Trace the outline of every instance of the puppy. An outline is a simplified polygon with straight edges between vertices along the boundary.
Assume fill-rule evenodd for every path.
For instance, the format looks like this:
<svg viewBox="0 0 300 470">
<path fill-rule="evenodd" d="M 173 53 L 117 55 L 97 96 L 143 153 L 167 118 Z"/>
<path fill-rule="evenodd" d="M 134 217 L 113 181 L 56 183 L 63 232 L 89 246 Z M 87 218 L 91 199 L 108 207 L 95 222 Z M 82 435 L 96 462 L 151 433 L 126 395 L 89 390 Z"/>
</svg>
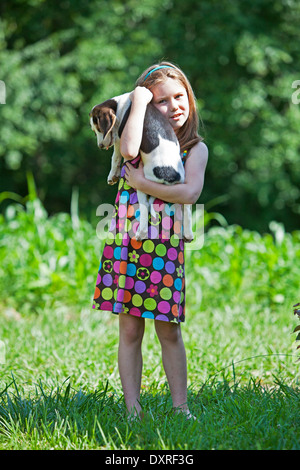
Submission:
<svg viewBox="0 0 300 470">
<path fill-rule="evenodd" d="M 144 173 L 146 178 L 160 183 L 169 184 L 183 183 L 185 176 L 184 168 L 180 154 L 180 146 L 172 127 L 165 117 L 155 108 L 153 104 L 149 103 L 146 110 L 140 152 L 144 167 Z M 115 97 L 93 107 L 89 115 L 91 127 L 96 135 L 98 147 L 107 149 L 114 145 L 111 168 L 108 178 L 108 184 L 114 184 L 119 180 L 122 158 L 120 150 L 120 138 L 130 112 L 131 102 L 129 97 L 130 93 L 126 93 Z M 135 236 L 137 240 L 148 238 L 148 223 L 149 205 L 153 215 L 152 204 L 155 198 L 150 197 L 137 189 L 137 195 L 140 206 L 140 223 Z M 191 205 L 184 205 L 184 239 L 188 242 L 193 241 Z"/>
</svg>

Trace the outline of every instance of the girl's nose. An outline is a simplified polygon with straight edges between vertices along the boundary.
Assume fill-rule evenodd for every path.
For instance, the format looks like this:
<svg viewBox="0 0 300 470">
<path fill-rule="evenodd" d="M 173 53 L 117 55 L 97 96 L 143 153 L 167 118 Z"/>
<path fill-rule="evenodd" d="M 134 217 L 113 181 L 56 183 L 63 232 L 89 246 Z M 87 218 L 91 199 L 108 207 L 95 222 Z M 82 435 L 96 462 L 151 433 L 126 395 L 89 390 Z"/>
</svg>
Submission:
<svg viewBox="0 0 300 470">
<path fill-rule="evenodd" d="M 171 100 L 171 102 L 170 106 L 172 111 L 173 111 L 177 110 L 178 106 L 176 100 L 172 99 L 174 100 Z"/>
</svg>

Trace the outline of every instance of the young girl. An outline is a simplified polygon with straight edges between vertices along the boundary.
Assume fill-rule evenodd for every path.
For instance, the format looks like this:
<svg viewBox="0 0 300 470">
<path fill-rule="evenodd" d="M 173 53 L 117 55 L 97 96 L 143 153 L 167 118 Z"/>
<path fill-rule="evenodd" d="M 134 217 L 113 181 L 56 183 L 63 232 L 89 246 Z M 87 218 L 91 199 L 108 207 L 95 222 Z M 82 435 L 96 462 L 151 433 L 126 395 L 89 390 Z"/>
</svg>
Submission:
<svg viewBox="0 0 300 470">
<path fill-rule="evenodd" d="M 181 333 L 180 324 L 185 321 L 185 296 L 184 243 L 182 237 L 182 204 L 195 204 L 202 191 L 208 155 L 208 150 L 198 133 L 198 120 L 194 95 L 190 83 L 182 71 L 176 66 L 168 62 L 162 62 L 147 69 L 136 82 L 136 87 L 130 96 L 132 104 L 130 114 L 121 136 L 120 149 L 124 159 L 116 202 L 116 209 L 110 230 L 119 230 L 116 236 L 109 236 L 105 245 L 100 265 L 94 299 L 94 308 L 110 311 L 119 315 L 119 341 L 118 362 L 121 381 L 128 413 L 137 417 L 141 417 L 140 393 L 142 369 L 142 341 L 145 325 L 145 319 L 153 318 L 162 351 L 162 359 L 172 398 L 173 406 L 177 411 L 185 414 L 188 419 L 192 417 L 187 404 L 187 370 L 185 349 Z M 185 183 L 170 186 L 147 180 L 144 176 L 142 162 L 139 155 L 143 129 L 143 123 L 147 105 L 150 101 L 168 119 L 176 134 L 180 144 L 185 170 Z M 138 189 L 155 198 L 154 205 L 157 217 L 149 221 L 148 239 L 139 241 L 129 235 L 130 228 L 136 233 L 138 214 L 138 207 L 134 209 Z"/>
</svg>

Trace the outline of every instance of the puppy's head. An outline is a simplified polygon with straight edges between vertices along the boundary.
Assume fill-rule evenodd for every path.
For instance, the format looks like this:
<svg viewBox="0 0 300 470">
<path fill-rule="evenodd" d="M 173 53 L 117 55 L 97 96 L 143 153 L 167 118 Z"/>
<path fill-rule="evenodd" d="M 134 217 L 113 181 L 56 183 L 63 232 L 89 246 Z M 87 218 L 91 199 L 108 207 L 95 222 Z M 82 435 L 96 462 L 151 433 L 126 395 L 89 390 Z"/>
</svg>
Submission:
<svg viewBox="0 0 300 470">
<path fill-rule="evenodd" d="M 98 105 L 94 106 L 92 110 L 89 114 L 90 118 L 90 124 L 92 129 L 97 137 L 97 144 L 99 148 L 107 148 L 111 147 L 114 143 L 114 137 L 112 131 L 116 121 L 116 117 L 117 103 L 114 99 L 110 99 Z"/>
</svg>

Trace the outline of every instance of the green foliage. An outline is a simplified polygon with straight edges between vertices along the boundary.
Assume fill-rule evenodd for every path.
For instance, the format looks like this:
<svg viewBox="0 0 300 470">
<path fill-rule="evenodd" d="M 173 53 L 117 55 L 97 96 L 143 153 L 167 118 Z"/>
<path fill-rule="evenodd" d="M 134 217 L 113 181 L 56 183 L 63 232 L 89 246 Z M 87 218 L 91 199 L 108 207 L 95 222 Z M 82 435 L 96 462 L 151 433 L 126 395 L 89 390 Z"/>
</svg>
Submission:
<svg viewBox="0 0 300 470">
<path fill-rule="evenodd" d="M 129 424 L 124 416 L 124 405 L 115 392 L 108 384 L 101 384 L 100 390 L 75 390 L 69 380 L 56 387 L 47 386 L 41 381 L 35 385 L 35 389 L 29 397 L 24 398 L 24 391 L 14 379 L 0 394 L 0 449 L 22 449 L 41 450 L 46 449 L 69 450 L 97 449 L 106 450 L 125 450 L 129 451 L 136 450 L 190 450 L 195 462 L 194 450 L 225 450 L 299 450 L 299 430 L 297 424 L 299 418 L 298 391 L 278 382 L 278 389 L 271 390 L 252 381 L 241 387 L 236 383 L 231 384 L 225 380 L 215 383 L 205 384 L 199 391 L 191 390 L 189 394 L 190 402 L 197 416 L 198 422 L 188 421 L 167 411 L 165 391 L 153 387 L 152 394 L 143 393 L 142 398 L 145 404 L 145 418 L 141 423 L 135 422 Z"/>
<path fill-rule="evenodd" d="M 220 209 L 228 221 L 259 231 L 267 230 L 269 222 L 273 220 L 282 221 L 289 230 L 298 228 L 299 212 L 299 187 L 300 175 L 298 162 L 300 107 L 292 102 L 292 82 L 299 78 L 297 73 L 300 55 L 297 45 L 299 34 L 299 1 L 288 2 L 264 0 L 250 1 L 245 0 L 240 2 L 198 2 L 194 1 L 182 2 L 170 13 L 172 20 L 162 28 L 163 19 L 158 27 L 160 37 L 166 41 L 165 53 L 186 70 L 198 98 L 200 112 L 205 125 L 205 134 L 210 152 L 210 157 L 202 200 L 208 201 L 218 195 L 228 195 L 227 201 Z"/>
<path fill-rule="evenodd" d="M 58 15 L 56 4 L 41 1 L 32 6 L 30 1 L 27 9 L 23 3 L 22 15 L 15 1 L 6 5 L 5 15 L 2 20 L 3 34 L 0 45 L 1 78 L 7 85 L 7 105 L 1 107 L 1 142 L 0 146 L 1 188 L 23 194 L 26 189 L 25 170 L 31 169 L 38 183 L 39 193 L 51 213 L 61 210 L 66 211 L 70 197 L 71 187 L 80 185 L 81 203 L 83 209 L 93 209 L 110 194 L 112 200 L 115 190 L 107 187 L 106 180 L 110 164 L 107 154 L 98 151 L 93 133 L 90 129 L 88 115 L 93 105 L 110 97 L 132 89 L 137 75 L 145 65 L 145 56 L 151 61 L 159 51 L 158 42 L 148 34 L 145 24 L 153 14 L 154 9 L 161 10 L 166 2 L 153 1 L 140 3 L 135 0 L 124 3 L 118 0 L 110 2 L 104 0 L 85 3 L 81 1 L 64 2 Z"/>
<path fill-rule="evenodd" d="M 97 149 L 95 139 L 89 127 L 88 114 L 92 106 L 107 98 L 132 89 L 137 77 L 146 66 L 163 58 L 174 61 L 186 72 L 194 88 L 204 126 L 201 131 L 205 136 L 210 153 L 205 186 L 200 201 L 204 203 L 224 195 L 228 198 L 218 208 L 229 222 L 263 232 L 272 220 L 282 222 L 289 231 L 299 228 L 299 187 L 300 175 L 298 161 L 300 107 L 292 102 L 292 83 L 299 78 L 300 53 L 298 48 L 299 22 L 299 1 L 244 0 L 240 2 L 226 2 L 189 0 L 185 2 L 121 0 L 84 2 L 80 0 L 62 2 L 58 10 L 56 3 L 40 0 L 33 3 L 28 0 L 20 3 L 16 0 L 2 3 L 0 45 L 1 80 L 5 82 L 7 90 L 6 104 L 0 106 L 0 190 L 26 194 L 26 171 L 31 169 L 37 182 L 39 194 L 49 213 L 68 211 L 72 187 L 79 187 L 80 213 L 93 220 L 96 208 L 102 202 L 113 202 L 116 190 L 107 186 L 106 180 L 110 165 L 110 155 Z M 6 202 L 0 206 L 5 210 Z"/>
<path fill-rule="evenodd" d="M 87 304 L 92 296 L 91 289 L 94 281 L 93 272 L 98 263 L 100 244 L 94 235 L 92 227 L 86 221 L 78 221 L 74 214 L 72 218 L 69 214 L 58 213 L 49 218 L 44 208 L 38 198 L 27 202 L 25 208 L 11 205 L 6 209 L 5 222 L 2 215 L 0 233 L 0 257 L 1 261 L 0 276 L 0 287 L 4 302 L 8 301 L 11 306 L 24 313 L 37 311 L 46 306 L 52 306 L 62 301 L 72 305 L 75 299 L 78 305 Z"/>
<path fill-rule="evenodd" d="M 1 364 L 0 409 L 0 448 L 211 449 L 299 449 L 299 378 L 294 341 L 291 308 L 299 298 L 299 276 L 300 234 L 298 230 L 300 172 L 298 163 L 300 107 L 291 102 L 293 80 L 299 79 L 299 3 L 295 0 L 244 0 L 240 2 L 148 0 L 67 1 L 57 4 L 43 0 L 10 1 L 0 5 L 0 76 L 7 88 L 6 104 L 0 106 L 0 339 L 5 362 Z M 143 345 L 145 354 L 142 401 L 147 421 L 127 425 L 117 369 L 117 318 L 90 309 L 102 243 L 96 236 L 94 213 L 101 202 L 113 202 L 117 189 L 107 187 L 106 180 L 110 165 L 110 154 L 98 151 L 87 116 L 93 104 L 133 88 L 135 79 L 146 66 L 163 58 L 176 62 L 188 74 L 196 95 L 210 156 L 202 202 L 220 201 L 215 213 L 205 213 L 206 232 L 203 249 L 186 252 L 187 291 L 187 321 L 183 328 L 188 357 L 189 403 L 199 422 L 188 422 L 172 415 L 171 403 L 160 358 L 160 345 L 149 327 Z"/>
<path fill-rule="evenodd" d="M 218 292 L 222 297 L 224 304 L 231 303 L 252 303 L 271 308 L 277 304 L 293 303 L 293 295 L 297 297 L 299 270 L 295 261 L 300 253 L 300 232 L 285 233 L 282 225 L 273 222 L 269 225 L 272 233 L 262 235 L 256 232 L 243 229 L 239 226 L 219 227 L 212 227 L 205 236 L 204 246 L 201 251 L 188 252 L 188 262 L 192 265 L 194 270 L 203 281 L 213 288 L 214 293 Z M 212 297 L 211 301 L 213 306 L 214 302 Z"/>
<path fill-rule="evenodd" d="M 187 295 L 187 321 L 182 327 L 188 358 L 189 404 L 198 422 L 188 422 L 173 414 L 170 394 L 165 384 L 165 375 L 160 359 L 160 346 L 152 328 L 152 322 L 148 321 L 143 344 L 144 360 L 141 401 L 146 417 L 144 422 L 129 425 L 126 419 L 117 365 L 118 332 L 117 318 L 109 313 L 92 310 L 92 298 L 102 244 L 96 235 L 95 227 L 79 218 L 74 193 L 71 214 L 59 213 L 49 217 L 36 193 L 32 176 L 28 174 L 29 193 L 24 206 L 18 202 L 8 206 L 0 222 L 0 338 L 2 349 L 0 392 L 0 448 L 21 449 L 211 449 L 299 449 L 298 420 L 299 375 L 294 341 L 291 308 L 298 293 L 299 266 L 295 263 L 300 251 L 300 232 L 286 233 L 280 224 L 271 223 L 272 234 L 264 235 L 235 226 L 206 227 L 204 246 L 201 250 L 186 251 Z M 204 215 L 207 222 L 213 218 L 213 213 Z"/>
<path fill-rule="evenodd" d="M 13 307 L 26 311 L 57 302 L 65 302 L 73 304 L 75 291 L 78 305 L 86 305 L 94 286 L 94 278 L 103 242 L 97 238 L 96 231 L 90 223 L 79 218 L 76 195 L 74 191 L 71 214 L 59 213 L 49 217 L 42 203 L 36 196 L 36 190 L 30 173 L 28 177 L 29 193 L 25 205 L 12 204 L 7 207 L 5 215 L 1 215 L 0 236 L 0 282 L 3 302 L 13 302 Z M 273 222 L 269 225 L 272 234 L 260 234 L 254 231 L 245 230 L 236 225 L 226 227 L 216 226 L 206 230 L 203 249 L 186 250 L 186 260 L 193 268 L 190 282 L 191 298 L 197 297 L 200 291 L 199 278 L 208 288 L 208 292 L 205 296 L 207 302 L 213 307 L 216 292 L 222 297 L 223 303 L 242 302 L 257 303 L 267 308 L 277 304 L 282 305 L 288 301 L 292 306 L 298 293 L 299 266 L 295 262 L 300 253 L 300 232 L 287 233 L 281 224 Z M 205 224 L 210 223 L 213 213 L 205 213 Z M 212 295 L 209 287 L 213 287 Z"/>
</svg>

